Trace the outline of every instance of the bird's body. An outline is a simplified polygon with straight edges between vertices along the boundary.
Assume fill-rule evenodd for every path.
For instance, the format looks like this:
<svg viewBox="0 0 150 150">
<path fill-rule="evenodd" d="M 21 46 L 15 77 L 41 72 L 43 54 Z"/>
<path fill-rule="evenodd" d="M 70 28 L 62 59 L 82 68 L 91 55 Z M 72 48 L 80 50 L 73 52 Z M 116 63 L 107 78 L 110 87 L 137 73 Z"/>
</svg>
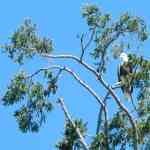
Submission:
<svg viewBox="0 0 150 150">
<path fill-rule="evenodd" d="M 133 87 L 131 82 L 131 78 L 129 76 L 132 72 L 132 67 L 130 63 L 128 61 L 128 57 L 126 53 L 121 53 L 120 57 L 122 60 L 122 64 L 119 65 L 118 70 L 118 80 L 121 84 L 121 88 L 124 95 L 126 99 L 131 100 L 132 100 L 132 95 L 131 95 L 133 91 Z"/>
</svg>

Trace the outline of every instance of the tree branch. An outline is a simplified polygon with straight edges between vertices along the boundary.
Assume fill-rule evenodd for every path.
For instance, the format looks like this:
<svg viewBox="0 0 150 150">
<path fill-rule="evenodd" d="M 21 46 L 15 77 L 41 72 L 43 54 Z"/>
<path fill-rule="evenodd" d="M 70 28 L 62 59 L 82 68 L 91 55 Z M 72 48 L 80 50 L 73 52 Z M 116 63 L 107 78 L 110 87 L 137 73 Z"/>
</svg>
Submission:
<svg viewBox="0 0 150 150">
<path fill-rule="evenodd" d="M 97 101 L 103 108 L 104 110 L 105 108 L 105 104 L 103 102 L 103 98 L 97 95 L 95 91 L 82 80 L 79 78 L 79 76 L 70 69 L 66 67 L 65 66 L 63 70 L 67 71 L 67 72 L 73 76 L 75 80 L 76 79 L 86 90 L 87 88 L 87 91 L 93 95 Z"/>
<path fill-rule="evenodd" d="M 30 75 L 25 77 L 25 79 L 28 79 L 33 77 L 43 71 L 49 70 L 49 68 L 41 68 L 39 69 Z"/>
<path fill-rule="evenodd" d="M 84 138 L 79 129 L 75 124 L 66 106 L 64 102 L 63 98 L 58 98 L 58 102 L 60 105 L 64 113 L 66 118 L 67 118 L 75 130 L 79 138 L 81 143 L 83 146 L 85 150 L 89 150 L 88 146 L 84 139 Z"/>
<path fill-rule="evenodd" d="M 83 33 L 80 39 L 81 47 L 81 53 L 80 60 L 82 61 L 84 54 L 85 51 L 83 42 L 84 36 L 84 35 Z"/>
<path fill-rule="evenodd" d="M 61 58 L 72 59 L 74 60 L 83 66 L 88 70 L 93 73 L 100 82 L 104 87 L 110 94 L 116 102 L 121 109 L 126 113 L 132 126 L 132 127 L 134 130 L 135 139 L 134 150 L 138 150 L 137 149 L 138 138 L 136 125 L 134 121 L 134 120 L 127 109 L 121 102 L 121 101 L 118 96 L 117 96 L 112 88 L 106 83 L 98 72 L 92 67 L 83 61 L 81 62 L 79 58 L 75 56 L 71 55 L 54 55 L 42 54 L 43 57 L 52 58 Z M 104 106 L 104 104 L 101 105 Z"/>
<path fill-rule="evenodd" d="M 83 33 L 80 40 L 81 42 L 81 53 L 80 60 L 82 61 L 85 51 L 91 44 L 93 40 L 95 34 L 96 28 L 96 26 L 95 26 L 92 31 L 91 35 L 88 41 L 85 45 L 85 47 L 83 43 L 84 35 Z"/>
<path fill-rule="evenodd" d="M 109 141 L 108 128 L 108 122 L 107 118 L 108 120 L 107 115 L 107 110 L 104 110 L 104 115 L 105 121 L 104 126 L 104 130 L 106 143 L 106 149 L 109 150 Z M 105 103 L 106 103 L 106 102 L 105 101 Z M 106 106 L 105 105 L 105 107 L 106 107 Z"/>
<path fill-rule="evenodd" d="M 102 116 L 103 108 L 101 107 L 98 114 L 97 126 L 96 133 L 97 135 L 99 133 L 102 119 Z M 105 105 L 106 108 L 106 101 L 109 97 L 110 93 L 108 91 L 104 98 L 104 101 L 103 101 Z M 112 89 L 115 89 L 120 88 L 120 85 L 117 84 L 116 86 L 116 84 L 112 86 Z"/>
<path fill-rule="evenodd" d="M 86 81 L 81 80 L 79 76 L 77 74 L 67 67 L 64 66 L 64 67 L 57 65 L 53 65 L 53 66 L 46 68 L 42 68 L 38 70 L 32 74 L 26 77 L 27 78 L 34 77 L 32 76 L 36 75 L 42 71 L 52 69 L 57 69 L 62 71 L 66 71 L 67 72 L 74 77 L 74 79 L 80 83 L 80 85 L 82 85 L 92 96 L 93 94 L 93 96 L 97 101 L 103 108 L 104 110 L 105 108 L 105 106 L 103 102 L 103 98 L 97 95 L 95 91 L 88 85 L 84 82 Z"/>
<path fill-rule="evenodd" d="M 76 56 L 68 54 L 57 55 L 49 54 L 41 54 L 40 56 L 52 59 L 71 59 L 75 61 L 83 66 L 88 70 L 98 77 L 99 74 L 97 73 L 95 69 L 85 62 L 80 60 L 81 59 Z"/>
<path fill-rule="evenodd" d="M 137 148 L 138 142 L 138 137 L 136 123 L 135 123 L 133 118 L 126 107 L 121 103 L 121 101 L 117 95 L 116 95 L 111 86 L 110 87 L 100 75 L 99 78 L 98 78 L 101 83 L 107 90 L 111 95 L 118 105 L 127 115 L 134 131 L 135 140 L 134 141 L 134 150 L 138 150 L 138 146 Z"/>
<path fill-rule="evenodd" d="M 102 121 L 102 115 L 104 110 L 104 119 L 105 117 L 104 125 L 104 129 L 106 144 L 106 149 L 110 150 L 109 149 L 109 143 L 108 138 L 109 140 L 108 129 L 108 124 L 107 115 L 107 111 L 105 110 L 101 107 L 99 111 L 97 123 L 96 135 L 99 134 Z M 103 101 L 105 105 L 106 108 L 106 101 L 109 95 L 109 92 L 105 95 L 104 100 L 105 101 Z"/>
<path fill-rule="evenodd" d="M 96 134 L 98 134 L 100 130 L 101 123 L 102 119 L 103 108 L 101 107 L 98 114 L 97 125 Z M 103 101 L 105 105 L 106 108 L 106 101 L 109 95 L 109 94 L 108 92 L 104 98 L 104 101 Z"/>
</svg>

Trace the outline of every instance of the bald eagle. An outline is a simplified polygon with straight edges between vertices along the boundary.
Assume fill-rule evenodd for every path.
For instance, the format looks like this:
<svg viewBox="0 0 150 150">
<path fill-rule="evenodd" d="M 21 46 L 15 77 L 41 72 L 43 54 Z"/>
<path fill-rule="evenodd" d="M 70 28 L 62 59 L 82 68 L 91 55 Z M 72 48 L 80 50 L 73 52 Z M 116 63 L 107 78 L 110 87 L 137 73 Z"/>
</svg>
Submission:
<svg viewBox="0 0 150 150">
<path fill-rule="evenodd" d="M 118 69 L 118 80 L 121 86 L 121 89 L 126 99 L 131 100 L 132 102 L 132 98 L 133 86 L 130 84 L 132 84 L 131 81 L 130 77 L 129 79 L 129 74 L 132 73 L 132 67 L 128 60 L 128 56 L 127 54 L 123 52 L 123 53 L 120 54 L 120 58 L 122 62 L 119 66 Z"/>
</svg>

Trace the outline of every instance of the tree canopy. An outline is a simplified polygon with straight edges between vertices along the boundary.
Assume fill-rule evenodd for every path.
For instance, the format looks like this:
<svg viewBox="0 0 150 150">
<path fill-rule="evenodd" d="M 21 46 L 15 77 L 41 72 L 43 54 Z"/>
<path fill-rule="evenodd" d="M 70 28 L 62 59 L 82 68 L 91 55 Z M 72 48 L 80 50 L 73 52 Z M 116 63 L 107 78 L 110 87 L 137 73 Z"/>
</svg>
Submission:
<svg viewBox="0 0 150 150">
<path fill-rule="evenodd" d="M 51 115 L 51 111 L 55 111 L 52 107 L 54 102 L 59 104 L 65 117 L 65 125 L 63 138 L 56 144 L 56 148 L 60 150 L 73 150 L 77 149 L 92 150 L 97 150 L 101 149 L 106 150 L 116 149 L 118 148 L 122 150 L 130 147 L 135 150 L 142 149 L 150 149 L 149 141 L 150 129 L 150 79 L 150 61 L 143 56 L 135 53 L 134 49 L 142 49 L 141 46 L 148 37 L 148 33 L 146 24 L 142 17 L 134 16 L 127 12 L 121 15 L 118 19 L 114 20 L 111 14 L 102 12 L 97 5 L 87 4 L 82 9 L 82 16 L 86 21 L 88 28 L 87 33 L 83 33 L 78 36 L 80 42 L 81 56 L 76 56 L 69 54 L 63 54 L 55 55 L 54 52 L 57 51 L 55 48 L 52 40 L 48 38 L 39 36 L 37 30 L 37 26 L 29 19 L 24 20 L 23 24 L 18 27 L 13 34 L 12 34 L 8 43 L 1 46 L 2 51 L 16 63 L 22 66 L 30 59 L 36 59 L 36 57 L 41 57 L 47 59 L 71 60 L 84 67 L 87 71 L 87 73 L 92 73 L 97 83 L 102 85 L 102 88 L 106 91 L 106 95 L 100 92 L 98 93 L 83 80 L 78 73 L 78 68 L 71 69 L 67 64 L 57 65 L 57 63 L 49 63 L 48 67 L 38 68 L 33 72 L 29 74 L 24 71 L 18 72 L 12 79 L 8 87 L 1 100 L 4 106 L 13 106 L 14 104 L 18 104 L 18 108 L 14 113 L 14 115 L 22 132 L 38 132 L 40 128 L 46 121 L 46 116 Z M 61 80 L 60 76 L 64 74 L 64 71 L 70 75 L 78 82 L 80 86 L 86 89 L 95 99 L 100 107 L 98 118 L 95 122 L 95 126 L 97 127 L 96 134 L 92 136 L 90 140 L 87 140 L 88 136 L 88 130 L 87 126 L 88 120 L 84 120 L 82 118 L 73 118 L 71 115 L 71 110 L 65 106 L 65 98 L 59 97 L 54 101 L 50 99 L 56 94 L 59 87 L 58 80 Z M 125 80 L 124 85 L 125 86 L 129 84 L 133 86 L 134 90 L 133 97 L 133 102 L 130 107 L 126 107 L 122 98 L 118 92 L 121 86 L 116 86 L 116 84 L 108 83 L 107 79 L 104 79 L 109 70 L 108 61 L 113 57 L 114 60 L 118 58 L 121 52 L 128 52 L 129 62 L 132 66 L 133 72 L 128 75 Z M 109 110 L 109 99 L 118 105 L 118 109 L 113 113 L 113 117 L 109 117 L 108 108 Z M 130 37 L 134 37 L 137 42 L 132 42 Z M 89 61 L 86 61 L 85 56 L 90 57 Z M 35 78 L 39 77 L 43 79 L 42 81 Z"/>
</svg>

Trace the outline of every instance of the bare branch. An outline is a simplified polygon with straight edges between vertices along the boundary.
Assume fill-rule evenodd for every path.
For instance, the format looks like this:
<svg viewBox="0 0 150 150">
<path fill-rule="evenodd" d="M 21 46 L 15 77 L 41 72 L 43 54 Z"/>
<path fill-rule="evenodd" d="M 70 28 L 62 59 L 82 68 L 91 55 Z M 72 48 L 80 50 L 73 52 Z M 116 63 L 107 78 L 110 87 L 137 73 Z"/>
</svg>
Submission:
<svg viewBox="0 0 150 150">
<path fill-rule="evenodd" d="M 105 43 L 104 49 L 102 54 L 101 52 L 101 59 L 99 63 L 98 62 L 98 66 L 97 71 L 101 74 L 104 68 L 105 64 L 105 60 L 106 48 L 107 50 L 109 46 L 115 41 L 119 38 L 122 33 L 122 31 L 120 27 L 119 26 L 120 30 L 116 32 L 117 33 L 113 35 L 110 39 L 110 41 L 109 39 L 107 43 Z"/>
<path fill-rule="evenodd" d="M 105 120 L 104 127 L 105 136 L 106 144 L 106 149 L 109 150 L 109 141 L 108 128 L 108 121 L 107 114 L 108 114 L 106 109 L 105 108 L 104 111 L 104 116 Z M 104 107 L 106 108 L 106 106 Z M 106 102 L 105 101 L 105 103 L 106 103 Z"/>
<path fill-rule="evenodd" d="M 58 102 L 60 105 L 65 115 L 65 116 L 69 121 L 73 127 L 76 131 L 77 134 L 79 138 L 81 143 L 83 146 L 85 150 L 89 150 L 88 146 L 84 139 L 84 138 L 79 129 L 75 124 L 66 106 L 64 102 L 63 98 L 59 98 L 58 101 Z"/>
<path fill-rule="evenodd" d="M 41 68 L 39 69 L 30 75 L 28 77 L 27 75 L 25 79 L 28 79 L 33 77 L 43 71 L 45 71 L 49 69 L 50 68 Z"/>
<path fill-rule="evenodd" d="M 103 102 L 103 98 L 97 95 L 97 93 L 89 86 L 84 82 L 86 81 L 81 80 L 77 74 L 70 69 L 66 67 L 64 67 L 64 70 L 71 74 L 74 78 L 75 79 L 86 89 L 88 89 L 86 90 L 94 96 L 92 97 L 96 97 L 95 98 L 100 105 L 105 109 L 105 106 Z"/>
<path fill-rule="evenodd" d="M 71 59 L 77 62 L 83 66 L 88 70 L 98 77 L 99 74 L 97 73 L 95 69 L 85 62 L 80 60 L 81 59 L 76 56 L 68 54 L 57 55 L 49 54 L 41 54 L 42 57 L 44 57 L 52 59 Z"/>
<path fill-rule="evenodd" d="M 85 51 L 83 42 L 84 36 L 84 35 L 83 33 L 80 39 L 81 47 L 81 53 L 80 60 L 82 61 L 84 54 Z"/>
<path fill-rule="evenodd" d="M 96 28 L 97 27 L 94 27 L 91 34 L 89 39 L 87 43 L 86 42 L 85 47 L 83 42 L 84 36 L 84 35 L 83 33 L 80 40 L 81 44 L 81 53 L 80 60 L 82 61 L 85 51 L 91 44 L 93 40 L 95 34 Z"/>
<path fill-rule="evenodd" d="M 89 40 L 85 46 L 84 49 L 87 49 L 90 45 L 93 40 L 95 33 L 96 29 L 96 25 L 93 29 Z"/>
<path fill-rule="evenodd" d="M 98 114 L 97 126 L 96 133 L 97 134 L 98 134 L 100 130 L 101 123 L 102 119 L 102 115 L 103 111 L 104 111 L 102 107 L 101 106 Z M 106 101 L 109 95 L 109 94 L 108 92 L 104 98 L 104 101 L 103 101 L 105 105 L 106 108 Z"/>
<path fill-rule="evenodd" d="M 96 134 L 99 134 L 102 121 L 102 116 L 104 111 L 104 119 L 105 117 L 104 125 L 104 129 L 105 135 L 106 139 L 105 137 L 107 149 L 109 150 L 109 142 L 108 141 L 109 137 L 108 132 L 108 123 L 107 112 L 106 108 L 105 110 L 101 107 L 99 111 L 98 116 L 97 125 Z M 104 101 L 103 101 L 105 105 L 105 109 L 106 107 L 106 100 L 108 99 L 109 93 L 108 91 L 105 97 L 104 96 Z"/>
</svg>

